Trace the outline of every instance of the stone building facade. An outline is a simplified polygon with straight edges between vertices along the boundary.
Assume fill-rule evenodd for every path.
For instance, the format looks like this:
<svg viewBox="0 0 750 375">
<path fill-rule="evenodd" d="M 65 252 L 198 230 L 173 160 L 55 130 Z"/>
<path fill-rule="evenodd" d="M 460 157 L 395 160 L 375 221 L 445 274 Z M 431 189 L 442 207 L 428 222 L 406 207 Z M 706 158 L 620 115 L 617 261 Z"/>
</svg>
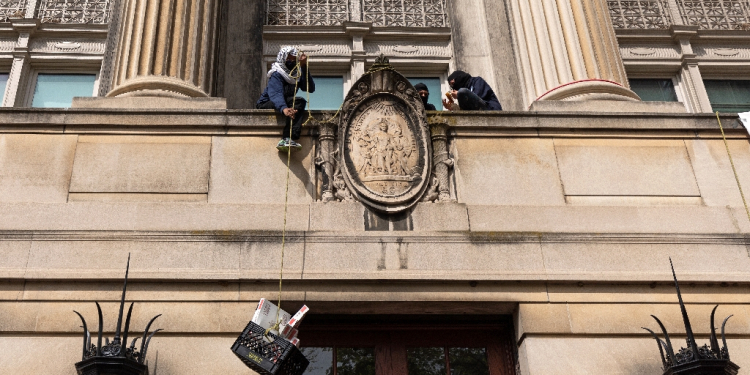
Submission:
<svg viewBox="0 0 750 375">
<path fill-rule="evenodd" d="M 722 316 L 734 314 L 727 327 L 729 345 L 742 374 L 750 374 L 750 308 L 750 222 L 737 183 L 750 191 L 750 148 L 747 131 L 734 112 L 750 111 L 750 5 L 740 0 L 218 0 L 10 0 L 0 4 L 0 72 L 8 75 L 0 113 L 0 372 L 10 374 L 72 374 L 80 355 L 80 323 L 72 310 L 95 317 L 94 301 L 102 302 L 108 332 L 113 330 L 126 258 L 131 254 L 129 300 L 134 300 L 133 325 L 140 330 L 154 314 L 163 314 L 148 356 L 152 374 L 251 373 L 228 349 L 252 315 L 258 299 L 277 297 L 283 227 L 286 220 L 283 308 L 290 311 L 306 303 L 313 312 L 301 329 L 302 347 L 324 348 L 316 365 L 338 367 L 349 349 L 361 350 L 345 360 L 365 363 L 377 374 L 407 374 L 417 356 L 435 360 L 434 373 L 447 373 L 471 359 L 490 374 L 660 374 L 658 350 L 643 326 L 654 328 L 650 315 L 659 315 L 673 336 L 685 335 L 668 266 L 672 257 L 698 340 L 709 337 L 708 315 L 716 303 Z M 253 109 L 280 46 L 293 44 L 310 55 L 313 75 L 340 79 L 341 96 L 365 92 L 360 83 L 381 53 L 405 78 L 435 80 L 444 93 L 447 75 L 456 68 L 484 78 L 494 87 L 505 112 L 430 112 L 422 119 L 429 171 L 442 181 L 419 192 L 421 199 L 391 212 L 342 193 L 328 164 L 341 137 L 331 111 L 316 111 L 301 141 L 304 149 L 292 155 L 287 193 L 286 157 L 275 150 L 283 120 L 270 111 Z M 89 98 L 75 97 L 70 108 L 35 108 L 46 76 L 90 75 Z M 713 110 L 720 110 L 727 148 Z"/>
</svg>

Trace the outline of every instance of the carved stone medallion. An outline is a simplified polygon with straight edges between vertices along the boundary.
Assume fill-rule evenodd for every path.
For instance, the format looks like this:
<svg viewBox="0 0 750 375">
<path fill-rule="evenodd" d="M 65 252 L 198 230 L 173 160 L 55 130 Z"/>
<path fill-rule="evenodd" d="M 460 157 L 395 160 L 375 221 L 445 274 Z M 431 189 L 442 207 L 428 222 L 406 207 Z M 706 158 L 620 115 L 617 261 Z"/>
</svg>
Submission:
<svg viewBox="0 0 750 375">
<path fill-rule="evenodd" d="M 427 187 L 431 173 L 432 150 L 428 126 L 425 119 L 423 104 L 412 84 L 389 65 L 387 59 L 381 56 L 372 69 L 354 84 L 343 105 L 339 126 L 339 152 L 341 171 L 351 193 L 363 203 L 379 211 L 396 213 L 405 210 L 420 200 Z"/>
</svg>

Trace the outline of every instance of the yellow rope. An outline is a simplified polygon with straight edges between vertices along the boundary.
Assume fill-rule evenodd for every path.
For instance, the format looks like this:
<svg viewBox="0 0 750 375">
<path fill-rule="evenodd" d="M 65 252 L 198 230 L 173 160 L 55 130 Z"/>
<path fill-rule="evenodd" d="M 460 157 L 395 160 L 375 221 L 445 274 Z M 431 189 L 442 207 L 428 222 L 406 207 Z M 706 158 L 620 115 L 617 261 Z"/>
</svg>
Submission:
<svg viewBox="0 0 750 375">
<path fill-rule="evenodd" d="M 715 114 L 719 125 L 725 146 L 735 178 L 748 218 L 750 221 L 750 211 L 747 204 L 741 185 L 733 160 L 723 128 L 720 119 L 718 110 Z"/>
<path fill-rule="evenodd" d="M 284 268 L 285 238 L 286 234 L 288 207 L 288 196 L 290 177 L 291 147 L 287 146 L 287 165 L 285 191 L 285 197 L 282 234 L 281 257 L 280 261 L 279 282 L 278 301 L 275 324 L 266 331 L 266 337 L 269 331 L 273 330 L 280 331 L 280 312 L 282 308 L 283 266 Z M 290 71 L 290 76 L 295 79 L 295 89 L 291 108 L 294 109 L 296 102 L 296 94 L 298 89 L 299 79 L 301 76 L 301 66 L 299 61 L 291 73 Z M 293 123 L 293 119 L 290 118 L 286 121 L 290 121 L 289 132 L 289 140 L 292 141 Z M 307 85 L 309 85 L 309 69 L 307 69 Z M 308 101 L 307 105 L 309 109 L 309 86 L 307 90 Z M 295 69 L 299 72 L 295 77 L 292 73 Z M 311 118 L 308 108 L 308 119 L 305 123 Z"/>
<path fill-rule="evenodd" d="M 282 298 L 283 278 L 284 256 L 286 239 L 285 241 L 287 223 L 288 205 L 288 196 L 290 176 L 291 147 L 287 148 L 287 166 L 284 210 L 282 235 L 281 254 L 279 277 L 278 301 L 275 324 L 265 331 L 266 337 L 271 330 L 279 331 L 280 327 L 280 315 Z M 299 80 L 302 76 L 301 69 L 301 65 L 298 61 L 294 69 L 290 70 L 290 75 L 295 81 L 295 87 L 292 105 L 293 110 L 296 103 L 296 95 L 299 84 Z M 309 60 L 307 61 L 308 67 L 306 70 L 307 98 L 307 111 L 308 117 L 302 125 L 304 127 L 312 118 L 310 107 L 309 76 Z M 365 74 L 366 76 L 375 72 L 386 70 L 393 70 L 392 66 L 382 68 L 368 70 Z M 343 107 L 343 103 L 330 120 L 331 121 L 337 117 Z M 291 142 L 292 136 L 293 122 L 290 125 L 289 138 Z M 292 74 L 297 69 L 297 75 Z M 294 121 L 292 119 L 286 121 Z"/>
</svg>

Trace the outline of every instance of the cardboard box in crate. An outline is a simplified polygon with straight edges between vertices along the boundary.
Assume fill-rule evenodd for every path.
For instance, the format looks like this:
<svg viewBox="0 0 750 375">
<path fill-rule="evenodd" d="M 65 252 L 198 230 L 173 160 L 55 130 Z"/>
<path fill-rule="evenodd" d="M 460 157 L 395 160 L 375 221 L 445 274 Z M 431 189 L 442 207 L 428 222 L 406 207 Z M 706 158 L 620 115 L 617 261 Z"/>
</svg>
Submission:
<svg viewBox="0 0 750 375">
<path fill-rule="evenodd" d="M 237 339 L 232 347 L 232 351 L 250 368 L 257 373 L 267 375 L 302 375 L 310 363 L 295 345 L 284 339 L 269 332 L 269 339 L 264 339 L 265 329 L 251 321 Z"/>
</svg>

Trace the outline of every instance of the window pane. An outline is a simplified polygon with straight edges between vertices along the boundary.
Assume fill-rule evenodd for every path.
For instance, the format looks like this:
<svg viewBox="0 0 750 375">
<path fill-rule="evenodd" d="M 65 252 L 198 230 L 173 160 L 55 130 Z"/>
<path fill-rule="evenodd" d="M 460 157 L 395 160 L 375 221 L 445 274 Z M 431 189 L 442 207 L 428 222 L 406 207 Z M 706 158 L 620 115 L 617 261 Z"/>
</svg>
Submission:
<svg viewBox="0 0 750 375">
<path fill-rule="evenodd" d="M 304 375 L 333 375 L 333 348 L 329 347 L 306 347 L 301 349 L 302 354 L 308 359 L 310 363 L 305 372 Z"/>
<path fill-rule="evenodd" d="M 446 364 L 444 348 L 440 347 L 438 348 L 411 348 L 407 349 L 408 367 L 408 375 L 446 375 Z"/>
<path fill-rule="evenodd" d="M 337 375 L 375 375 L 375 363 L 374 348 L 337 348 Z"/>
<path fill-rule="evenodd" d="M 443 110 L 442 101 L 443 94 L 441 88 L 440 79 L 436 77 L 413 77 L 411 78 L 407 78 L 413 86 L 419 83 L 424 83 L 428 88 L 430 95 L 427 103 L 434 104 L 437 110 Z"/>
<path fill-rule="evenodd" d="M 96 75 L 92 74 L 38 74 L 32 103 L 32 107 L 42 108 L 57 107 L 71 107 L 73 97 L 89 97 L 93 96 L 93 91 Z"/>
<path fill-rule="evenodd" d="M 678 101 L 673 83 L 671 79 L 633 79 L 629 80 L 631 88 L 634 92 L 640 96 L 643 101 L 663 101 L 674 102 Z"/>
<path fill-rule="evenodd" d="M 450 375 L 489 375 L 489 370 L 485 348 L 449 348 L 450 370 Z"/>
<path fill-rule="evenodd" d="M 750 81 L 746 80 L 705 80 L 704 84 L 713 110 L 723 112 L 739 112 L 750 111 Z"/>
<path fill-rule="evenodd" d="M 9 75 L 8 73 L 0 73 L 0 103 L 4 97 L 4 93 L 6 88 Z"/>
<path fill-rule="evenodd" d="M 344 93 L 343 92 L 343 77 L 322 77 L 314 76 L 315 89 L 315 93 L 310 94 L 310 110 L 337 110 L 343 102 Z M 301 91 L 298 95 L 306 98 L 306 93 Z"/>
</svg>

